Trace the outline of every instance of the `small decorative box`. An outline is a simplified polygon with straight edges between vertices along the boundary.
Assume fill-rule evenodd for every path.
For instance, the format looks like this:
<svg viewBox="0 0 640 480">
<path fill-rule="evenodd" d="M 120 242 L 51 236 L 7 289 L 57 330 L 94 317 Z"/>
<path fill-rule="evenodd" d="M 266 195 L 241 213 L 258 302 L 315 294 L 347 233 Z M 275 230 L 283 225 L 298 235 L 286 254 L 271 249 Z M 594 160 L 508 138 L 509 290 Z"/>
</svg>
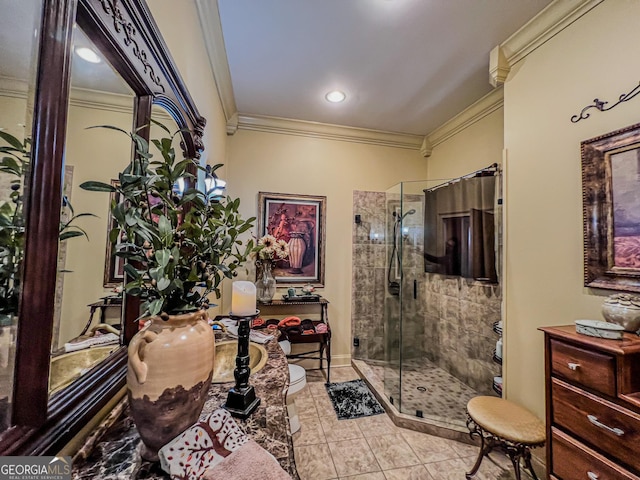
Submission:
<svg viewBox="0 0 640 480">
<path fill-rule="evenodd" d="M 577 333 L 600 338 L 618 340 L 623 338 L 624 328 L 616 324 L 594 320 L 581 320 L 583 319 L 575 321 Z"/>
</svg>

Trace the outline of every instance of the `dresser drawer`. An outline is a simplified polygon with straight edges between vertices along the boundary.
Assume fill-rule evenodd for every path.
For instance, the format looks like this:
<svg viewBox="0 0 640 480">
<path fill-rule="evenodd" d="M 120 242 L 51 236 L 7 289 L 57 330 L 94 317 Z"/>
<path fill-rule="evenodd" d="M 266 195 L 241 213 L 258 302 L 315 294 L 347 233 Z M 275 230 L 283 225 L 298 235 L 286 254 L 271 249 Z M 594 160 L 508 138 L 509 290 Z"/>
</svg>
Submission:
<svg viewBox="0 0 640 480">
<path fill-rule="evenodd" d="M 553 424 L 558 425 L 571 432 L 581 439 L 615 458 L 620 460 L 636 470 L 640 470 L 640 456 L 637 449 L 640 444 L 640 415 L 556 379 L 552 379 L 552 418 Z"/>
<path fill-rule="evenodd" d="M 615 397 L 616 396 L 615 357 L 604 353 L 590 351 L 552 338 L 550 342 L 551 350 L 551 364 L 552 374 L 582 385 L 593 390 Z"/>
<path fill-rule="evenodd" d="M 621 467 L 616 465 L 609 460 L 570 436 L 552 427 L 552 473 L 563 480 L 640 480 L 640 478 Z"/>
</svg>

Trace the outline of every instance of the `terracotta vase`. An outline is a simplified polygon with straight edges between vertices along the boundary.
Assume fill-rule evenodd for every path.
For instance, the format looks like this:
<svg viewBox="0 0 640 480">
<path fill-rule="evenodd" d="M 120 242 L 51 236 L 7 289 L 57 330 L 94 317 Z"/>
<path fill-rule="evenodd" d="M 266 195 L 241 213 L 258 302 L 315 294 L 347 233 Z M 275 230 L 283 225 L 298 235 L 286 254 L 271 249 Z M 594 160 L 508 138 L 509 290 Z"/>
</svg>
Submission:
<svg viewBox="0 0 640 480">
<path fill-rule="evenodd" d="M 158 317 L 152 317 L 150 326 L 138 332 L 133 338 L 129 346 L 127 381 L 128 396 L 133 418 L 144 445 L 142 456 L 148 460 L 157 460 L 157 452 L 163 446 L 196 422 L 204 405 L 212 378 L 215 350 L 215 339 L 213 331 L 206 322 L 206 312 L 201 311 L 193 313 L 171 316 L 166 321 Z"/>
<path fill-rule="evenodd" d="M 290 232 L 290 239 L 288 243 L 289 249 L 289 261 L 292 273 L 302 273 L 302 269 L 303 261 L 306 250 L 306 244 L 303 238 L 304 234 L 300 232 Z"/>
</svg>

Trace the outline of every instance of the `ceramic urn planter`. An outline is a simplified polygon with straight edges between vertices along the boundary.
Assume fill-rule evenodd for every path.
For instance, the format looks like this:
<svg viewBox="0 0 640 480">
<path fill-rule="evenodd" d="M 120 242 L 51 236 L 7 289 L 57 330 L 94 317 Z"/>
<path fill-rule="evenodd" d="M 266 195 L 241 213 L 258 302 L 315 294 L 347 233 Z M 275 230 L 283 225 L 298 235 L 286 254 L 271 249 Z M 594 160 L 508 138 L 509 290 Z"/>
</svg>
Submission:
<svg viewBox="0 0 640 480">
<path fill-rule="evenodd" d="M 615 294 L 606 298 L 602 308 L 602 313 L 606 321 L 620 325 L 628 332 L 635 332 L 640 330 L 640 296 L 625 294 Z"/>
<path fill-rule="evenodd" d="M 159 317 L 153 317 L 150 326 L 138 332 L 129 345 L 127 381 L 128 397 L 134 421 L 144 445 L 142 456 L 148 460 L 157 460 L 158 450 L 197 421 L 206 399 L 212 377 L 215 349 L 215 339 L 213 331 L 206 322 L 206 312 L 200 312 L 171 316 L 166 321 Z"/>
</svg>

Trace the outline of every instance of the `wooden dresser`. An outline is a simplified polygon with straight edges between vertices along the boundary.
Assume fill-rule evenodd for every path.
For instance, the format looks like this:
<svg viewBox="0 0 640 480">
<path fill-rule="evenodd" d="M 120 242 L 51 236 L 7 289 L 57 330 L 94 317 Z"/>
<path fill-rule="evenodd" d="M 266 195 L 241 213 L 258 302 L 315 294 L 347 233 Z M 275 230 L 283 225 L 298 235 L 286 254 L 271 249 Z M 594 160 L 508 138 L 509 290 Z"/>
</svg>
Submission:
<svg viewBox="0 0 640 480">
<path fill-rule="evenodd" d="M 542 328 L 545 334 L 547 453 L 547 464 L 550 479 L 563 480 L 640 480 L 640 336 L 626 333 L 623 340 L 605 340 L 575 333 L 575 325 L 568 326 Z"/>
</svg>

